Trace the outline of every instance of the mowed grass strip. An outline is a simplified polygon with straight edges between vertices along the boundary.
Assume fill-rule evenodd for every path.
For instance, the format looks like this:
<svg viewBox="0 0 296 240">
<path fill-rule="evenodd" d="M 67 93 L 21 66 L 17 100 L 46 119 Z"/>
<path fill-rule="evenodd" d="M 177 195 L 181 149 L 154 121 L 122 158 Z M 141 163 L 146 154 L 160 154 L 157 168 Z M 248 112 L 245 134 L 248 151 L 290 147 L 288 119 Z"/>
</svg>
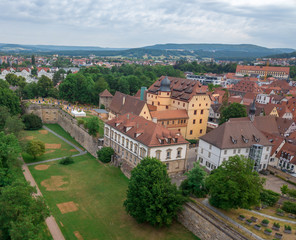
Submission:
<svg viewBox="0 0 296 240">
<path fill-rule="evenodd" d="M 77 142 L 72 138 L 70 134 L 63 129 L 60 125 L 56 124 L 43 124 L 47 127 L 64 138 L 77 146 L 84 150 L 84 148 Z"/>
<path fill-rule="evenodd" d="M 67 166 L 61 165 L 56 162 L 51 162 L 49 168 L 43 171 L 37 170 L 32 166 L 29 167 L 31 172 L 44 196 L 66 239 L 72 240 L 76 240 L 75 232 L 80 234 L 83 239 L 96 240 L 94 239 L 107 240 L 113 239 L 120 240 L 132 239 L 155 240 L 181 240 L 199 239 L 177 222 L 175 222 L 171 227 L 155 228 L 147 224 L 138 224 L 133 218 L 126 214 L 123 204 L 126 194 L 128 184 L 128 180 L 118 168 L 107 165 L 103 165 L 90 155 L 86 155 L 75 158 L 75 163 Z M 64 176 L 67 180 L 62 191 L 46 191 L 46 188 L 39 183 L 50 178 L 53 176 Z M 57 204 L 65 203 L 74 201 L 78 210 L 62 214 Z"/>
<path fill-rule="evenodd" d="M 78 151 L 74 148 L 53 134 L 43 129 L 40 130 L 32 131 L 24 131 L 23 136 L 23 140 L 24 146 L 28 141 L 35 140 L 39 140 L 45 143 L 46 148 L 45 150 L 45 154 L 35 159 L 30 155 L 25 152 L 22 153 L 23 158 L 26 163 L 28 163 L 46 160 L 62 157 L 70 156 L 78 153 Z"/>
</svg>

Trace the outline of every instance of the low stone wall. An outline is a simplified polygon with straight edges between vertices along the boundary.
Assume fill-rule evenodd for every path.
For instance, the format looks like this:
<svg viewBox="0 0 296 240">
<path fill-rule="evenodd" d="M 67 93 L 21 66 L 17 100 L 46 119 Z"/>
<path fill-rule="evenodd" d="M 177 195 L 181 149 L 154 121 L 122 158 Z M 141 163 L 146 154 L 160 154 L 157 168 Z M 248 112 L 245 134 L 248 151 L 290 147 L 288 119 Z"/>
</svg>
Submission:
<svg viewBox="0 0 296 240">
<path fill-rule="evenodd" d="M 37 115 L 42 119 L 43 123 L 50 124 L 58 124 L 67 132 L 82 146 L 91 154 L 95 157 L 97 157 L 98 145 L 98 139 L 89 135 L 87 130 L 82 126 L 78 126 L 77 120 L 68 113 L 59 108 L 59 106 L 51 105 L 31 104 L 23 110 L 27 113 L 33 113 Z"/>
<path fill-rule="evenodd" d="M 246 240 L 251 239 L 251 237 L 248 238 L 230 226 L 210 212 L 207 208 L 194 203 L 189 202 L 183 205 L 183 210 L 178 216 L 178 221 L 194 234 L 203 240 Z"/>
</svg>

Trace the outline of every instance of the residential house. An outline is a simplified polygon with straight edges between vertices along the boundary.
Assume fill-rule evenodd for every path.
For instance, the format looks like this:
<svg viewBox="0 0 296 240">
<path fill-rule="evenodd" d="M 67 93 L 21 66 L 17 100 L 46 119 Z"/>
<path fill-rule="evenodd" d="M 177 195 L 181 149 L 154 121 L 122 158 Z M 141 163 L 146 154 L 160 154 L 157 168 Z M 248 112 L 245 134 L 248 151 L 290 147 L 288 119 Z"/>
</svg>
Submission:
<svg viewBox="0 0 296 240">
<path fill-rule="evenodd" d="M 272 145 L 260 130 L 258 130 L 250 120 L 230 121 L 224 123 L 218 127 L 200 138 L 199 143 L 197 159 L 201 162 L 199 163 L 207 168 L 206 169 L 210 171 L 220 166 L 223 162 L 228 160 L 231 157 L 237 155 L 242 155 L 250 158 L 254 160 L 254 170 L 259 171 L 267 168 L 268 163 L 272 146 Z"/>
</svg>

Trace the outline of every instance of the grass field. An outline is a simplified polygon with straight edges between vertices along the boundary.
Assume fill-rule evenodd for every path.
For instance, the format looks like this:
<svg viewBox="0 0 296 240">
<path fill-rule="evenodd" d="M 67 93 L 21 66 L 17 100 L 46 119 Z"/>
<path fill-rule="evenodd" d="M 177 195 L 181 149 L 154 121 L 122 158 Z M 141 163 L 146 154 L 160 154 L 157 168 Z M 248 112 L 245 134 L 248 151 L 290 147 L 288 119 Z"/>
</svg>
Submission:
<svg viewBox="0 0 296 240">
<path fill-rule="evenodd" d="M 67 166 L 61 165 L 56 162 L 46 163 L 50 166 L 40 167 L 44 170 L 37 170 L 39 165 L 29 167 L 31 172 L 46 200 L 53 215 L 56 219 L 64 235 L 67 240 L 104 240 L 102 239 L 110 240 L 114 239 L 119 240 L 134 239 L 180 240 L 199 239 L 188 231 L 179 223 L 175 223 L 169 228 L 154 228 L 146 224 L 137 224 L 135 220 L 126 214 L 123 205 L 128 184 L 128 180 L 117 167 L 101 164 L 94 158 L 90 154 L 74 158 L 75 163 Z M 58 208 L 57 204 L 60 204 Z"/>
<path fill-rule="evenodd" d="M 56 124 L 43 124 L 47 127 L 52 130 L 56 133 L 63 137 L 72 143 L 84 150 L 84 148 L 72 138 L 70 134 L 65 131 L 60 125 Z"/>
<path fill-rule="evenodd" d="M 39 161 L 47 160 L 55 158 L 68 156 L 79 153 L 78 152 L 78 151 L 71 146 L 60 139 L 53 134 L 43 129 L 39 130 L 33 131 L 24 131 L 23 136 L 23 141 L 24 143 L 31 140 L 39 140 L 45 143 L 45 148 L 46 146 L 45 152 L 46 153 L 34 160 L 34 158 L 28 154 L 24 152 L 22 155 L 25 162 L 28 163 Z"/>
</svg>

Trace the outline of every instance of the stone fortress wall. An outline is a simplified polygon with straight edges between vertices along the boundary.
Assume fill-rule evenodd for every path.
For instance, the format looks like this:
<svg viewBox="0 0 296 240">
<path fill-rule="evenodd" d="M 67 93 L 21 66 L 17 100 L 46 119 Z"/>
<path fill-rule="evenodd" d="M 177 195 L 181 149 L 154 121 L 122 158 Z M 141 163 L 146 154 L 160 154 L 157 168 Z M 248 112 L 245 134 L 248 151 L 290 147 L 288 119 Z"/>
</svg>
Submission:
<svg viewBox="0 0 296 240">
<path fill-rule="evenodd" d="M 88 131 L 84 127 L 77 124 L 77 119 L 76 119 L 68 113 L 64 111 L 57 106 L 53 105 L 30 104 L 29 106 L 25 107 L 25 113 L 33 113 L 39 116 L 45 124 L 58 124 L 67 132 L 82 146 L 91 154 L 95 157 L 97 157 L 98 145 L 98 139 L 89 135 Z"/>
</svg>

